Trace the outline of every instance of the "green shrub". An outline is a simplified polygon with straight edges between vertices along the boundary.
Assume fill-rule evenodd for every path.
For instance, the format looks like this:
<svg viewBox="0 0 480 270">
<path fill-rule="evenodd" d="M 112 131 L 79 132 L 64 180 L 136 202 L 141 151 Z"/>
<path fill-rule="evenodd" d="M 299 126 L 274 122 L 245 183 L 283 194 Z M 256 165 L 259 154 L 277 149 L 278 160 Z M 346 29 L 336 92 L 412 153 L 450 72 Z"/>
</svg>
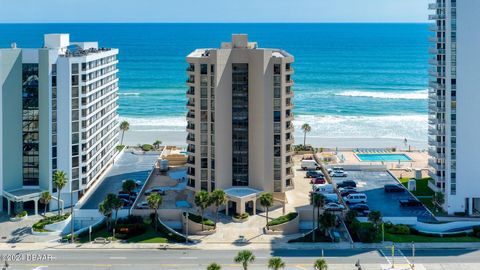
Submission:
<svg viewBox="0 0 480 270">
<path fill-rule="evenodd" d="M 117 145 L 116 148 L 117 151 L 122 151 L 125 147 L 125 145 Z"/>
<path fill-rule="evenodd" d="M 396 224 L 398 225 L 394 225 L 389 228 L 385 228 L 388 233 L 402 235 L 408 235 L 412 232 L 410 232 L 410 228 L 406 225 L 400 224 Z"/>
<path fill-rule="evenodd" d="M 202 217 L 199 215 L 197 215 L 190 213 L 188 215 L 189 220 L 190 220 L 196 223 L 201 224 L 202 224 Z M 207 218 L 204 218 L 203 220 L 203 224 L 209 226 L 215 226 L 215 222 Z M 186 214 L 187 213 L 184 213 L 184 217 Z"/>
<path fill-rule="evenodd" d="M 375 242 L 378 236 L 378 232 L 377 230 L 372 223 L 360 223 L 360 225 L 357 231 L 357 235 L 359 240 L 362 242 L 367 243 L 371 243 Z"/>
<path fill-rule="evenodd" d="M 248 219 L 249 215 L 248 213 L 245 213 L 241 214 L 235 214 L 234 217 L 235 219 L 239 219 L 243 220 L 244 219 Z"/>
<path fill-rule="evenodd" d="M 281 216 L 268 222 L 267 226 L 273 226 L 282 224 L 290 221 L 294 219 L 298 216 L 298 213 L 294 212 L 290 212 L 292 213 L 288 213 L 287 215 Z"/>
<path fill-rule="evenodd" d="M 117 224 L 115 231 L 118 232 L 118 236 L 116 233 L 116 237 L 120 239 L 126 239 L 143 234 L 147 231 L 146 224 L 142 222 L 143 223 L 123 224 Z"/>
<path fill-rule="evenodd" d="M 19 213 L 14 217 L 18 218 L 22 218 L 26 216 L 27 216 L 27 211 L 23 211 Z"/>
<path fill-rule="evenodd" d="M 143 151 L 151 151 L 153 148 L 153 146 L 149 144 L 143 144 L 141 147 Z"/>
<path fill-rule="evenodd" d="M 479 237 L 480 239 L 480 226 L 474 226 L 472 227 L 473 231 L 473 235 L 476 237 Z"/>
<path fill-rule="evenodd" d="M 39 232 L 46 232 L 48 231 L 44 229 L 45 226 L 51 224 L 65 220 L 70 216 L 70 213 L 66 213 L 66 214 L 58 216 L 58 215 L 53 216 L 44 218 L 32 225 L 33 230 Z"/>
</svg>

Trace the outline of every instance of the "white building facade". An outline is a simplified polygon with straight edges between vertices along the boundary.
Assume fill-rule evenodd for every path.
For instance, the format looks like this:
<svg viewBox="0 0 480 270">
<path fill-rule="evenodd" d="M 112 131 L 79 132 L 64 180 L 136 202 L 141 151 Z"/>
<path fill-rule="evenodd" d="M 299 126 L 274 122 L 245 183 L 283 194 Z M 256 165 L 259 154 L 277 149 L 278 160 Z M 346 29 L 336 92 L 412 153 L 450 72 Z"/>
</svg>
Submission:
<svg viewBox="0 0 480 270">
<path fill-rule="evenodd" d="M 246 206 L 255 209 L 256 196 L 263 191 L 282 195 L 286 190 L 293 188 L 293 103 L 292 56 L 283 50 L 258 48 L 257 43 L 249 42 L 247 35 L 233 35 L 231 42 L 222 43 L 221 48 L 207 49 L 197 49 L 187 56 L 188 67 L 187 116 L 188 188 L 195 191 L 204 190 L 211 192 L 216 189 L 226 190 L 236 212 L 243 213 Z M 248 198 L 249 205 L 245 205 L 241 198 Z"/>
<path fill-rule="evenodd" d="M 16 58 L 14 65 L 11 59 L 0 59 L 1 73 L 11 76 L 0 79 L 2 96 L 11 100 L 1 100 L 3 105 L 12 106 L 19 116 L 11 117 L 6 111 L 2 111 L 2 120 L 8 119 L 15 129 L 5 136 L 21 138 L 19 142 L 9 146 L 9 150 L 2 149 L 3 166 L 1 173 L 3 210 L 10 212 L 23 208 L 23 204 L 33 201 L 37 206 L 39 192 L 50 191 L 54 197 L 59 197 L 52 183 L 52 175 L 56 170 L 65 171 L 69 182 L 62 190 L 61 198 L 65 206 L 71 205 L 71 198 L 76 202 L 86 189 L 90 187 L 113 161 L 118 141 L 118 127 L 117 102 L 118 96 L 117 59 L 118 49 L 99 48 L 97 42 L 70 42 L 68 34 L 50 34 L 45 36 L 43 49 L 21 49 L 13 48 L 0 50 L 0 55 Z M 12 156 L 17 157 L 11 162 L 10 167 L 21 168 L 19 173 L 12 173 L 4 158 Z M 2 123 L 2 130 L 7 129 L 7 123 Z M 2 141 L 4 147 L 8 140 L 4 137 Z M 56 207 L 56 202 L 50 205 Z"/>
<path fill-rule="evenodd" d="M 478 81 L 480 74 L 476 65 L 480 59 L 480 29 L 476 27 L 480 8 L 480 1 L 474 0 L 438 0 L 429 7 L 436 12 L 429 17 L 436 22 L 430 29 L 436 34 L 430 39 L 433 45 L 431 49 L 430 90 L 429 116 L 430 174 L 434 181 L 430 186 L 437 191 L 442 191 L 445 195 L 444 209 L 450 214 L 460 213 L 468 215 L 480 215 L 480 166 L 476 163 L 479 161 L 480 143 L 478 139 L 480 108 L 480 88 Z"/>
</svg>

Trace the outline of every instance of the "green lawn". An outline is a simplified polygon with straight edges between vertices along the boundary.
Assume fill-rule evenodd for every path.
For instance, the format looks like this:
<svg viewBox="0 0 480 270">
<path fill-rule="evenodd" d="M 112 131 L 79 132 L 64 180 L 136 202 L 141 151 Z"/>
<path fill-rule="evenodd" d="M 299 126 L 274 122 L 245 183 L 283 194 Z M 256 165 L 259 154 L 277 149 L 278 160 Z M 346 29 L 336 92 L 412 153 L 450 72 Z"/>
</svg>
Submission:
<svg viewBox="0 0 480 270">
<path fill-rule="evenodd" d="M 432 213 L 437 216 L 446 216 L 446 212 L 445 212 L 441 209 L 435 209 L 435 208 L 432 201 L 433 196 L 435 192 L 428 187 L 428 182 L 432 179 L 430 178 L 422 178 L 424 179 L 416 180 L 416 184 L 417 190 L 412 192 Z M 399 178 L 400 182 L 407 188 L 408 188 L 408 182 L 411 178 Z"/>
<path fill-rule="evenodd" d="M 133 237 L 129 239 L 128 240 L 129 243 L 168 243 L 168 239 L 165 239 L 167 238 L 161 236 L 160 233 L 155 233 L 154 229 L 153 227 L 149 225 L 146 233 L 138 236 Z"/>
<path fill-rule="evenodd" d="M 480 242 L 480 238 L 469 236 L 447 237 L 438 237 L 418 235 L 413 234 L 407 235 L 401 235 L 395 234 L 385 233 L 385 241 L 390 241 L 398 243 L 403 243 L 418 242 L 416 243 L 425 242 L 439 242 L 437 243 L 444 242 Z"/>
<path fill-rule="evenodd" d="M 155 233 L 153 228 L 150 224 L 146 224 L 147 230 L 144 234 L 140 235 L 127 239 L 128 243 L 168 243 L 168 239 L 164 237 L 161 233 Z M 100 229 L 92 232 L 92 242 L 96 238 L 100 237 L 107 238 L 112 236 L 112 231 L 107 231 L 106 226 Z M 89 237 L 88 233 L 78 238 L 79 243 L 85 243 L 89 242 Z"/>
<path fill-rule="evenodd" d="M 424 179 L 416 180 L 416 186 L 417 190 L 411 192 L 416 196 L 433 196 L 435 192 L 428 187 L 428 183 L 431 178 L 422 178 Z M 408 187 L 408 181 L 412 178 L 401 178 L 400 181 L 407 189 Z"/>
</svg>

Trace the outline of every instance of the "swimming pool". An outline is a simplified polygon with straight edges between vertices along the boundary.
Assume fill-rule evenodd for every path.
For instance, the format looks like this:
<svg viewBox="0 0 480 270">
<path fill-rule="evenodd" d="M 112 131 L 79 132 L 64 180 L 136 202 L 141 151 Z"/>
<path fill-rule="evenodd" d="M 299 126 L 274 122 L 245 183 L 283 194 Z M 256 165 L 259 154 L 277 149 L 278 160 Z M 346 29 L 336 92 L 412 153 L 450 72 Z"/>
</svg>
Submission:
<svg viewBox="0 0 480 270">
<path fill-rule="evenodd" d="M 404 161 L 402 162 L 409 161 L 413 161 L 410 157 L 405 154 L 362 154 L 356 153 L 357 158 L 361 161 L 374 162 L 382 162 L 380 161 L 389 162 L 393 162 Z"/>
</svg>

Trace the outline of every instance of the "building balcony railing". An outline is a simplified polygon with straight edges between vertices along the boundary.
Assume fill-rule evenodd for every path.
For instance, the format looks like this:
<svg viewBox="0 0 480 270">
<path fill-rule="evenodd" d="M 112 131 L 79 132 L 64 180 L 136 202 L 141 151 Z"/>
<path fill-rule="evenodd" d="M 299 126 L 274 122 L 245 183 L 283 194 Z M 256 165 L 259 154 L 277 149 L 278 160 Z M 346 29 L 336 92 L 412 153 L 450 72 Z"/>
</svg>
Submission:
<svg viewBox="0 0 480 270">
<path fill-rule="evenodd" d="M 428 149 L 430 150 L 428 152 L 431 157 L 439 159 L 445 159 L 445 153 L 440 153 L 432 149 Z"/>
<path fill-rule="evenodd" d="M 188 124 L 186 127 L 187 132 L 194 133 L 195 131 L 195 125 L 193 124 Z"/>
<path fill-rule="evenodd" d="M 429 75 L 434 77 L 437 78 L 445 78 L 445 71 L 437 71 L 437 69 L 436 68 L 433 68 L 429 69 Z"/>
<path fill-rule="evenodd" d="M 443 113 L 445 112 L 445 108 L 444 106 L 440 106 L 435 102 L 431 103 L 430 102 L 428 107 L 430 111 L 439 113 Z"/>
<path fill-rule="evenodd" d="M 441 9 L 445 9 L 446 7 L 446 5 L 441 3 L 430 3 L 428 6 L 429 9 L 432 10 Z"/>
<path fill-rule="evenodd" d="M 190 89 L 186 92 L 187 97 L 193 97 L 195 95 L 195 91 Z"/>
<path fill-rule="evenodd" d="M 434 15 L 429 15 L 429 20 L 442 20 L 446 19 L 446 15 L 444 14 L 432 14 Z"/>
<path fill-rule="evenodd" d="M 442 148 L 445 147 L 445 142 L 435 141 L 437 140 L 429 140 L 428 142 L 429 146 L 440 147 Z"/>
<path fill-rule="evenodd" d="M 290 79 L 291 80 L 286 80 L 286 84 L 289 86 L 293 85 L 294 84 L 294 80 Z"/>
<path fill-rule="evenodd" d="M 445 38 L 436 36 L 431 36 L 428 38 L 430 42 L 437 43 L 444 43 L 446 41 Z"/>
<path fill-rule="evenodd" d="M 288 66 L 285 70 L 286 74 L 293 74 L 294 72 L 294 68 L 292 67 L 288 68 Z"/>
<path fill-rule="evenodd" d="M 430 60 L 429 58 L 429 63 L 430 65 L 441 66 L 445 66 L 445 61 L 443 60 L 439 60 L 435 58 L 431 58 Z"/>
<path fill-rule="evenodd" d="M 190 120 L 194 120 L 195 118 L 195 113 L 191 112 L 188 112 L 186 118 Z"/>
<path fill-rule="evenodd" d="M 186 81 L 186 83 L 193 84 L 195 83 L 195 80 L 192 78 L 188 78 Z"/>
<path fill-rule="evenodd" d="M 288 113 L 290 114 L 286 114 L 286 120 L 290 120 L 289 121 L 293 120 L 294 116 L 294 113 Z"/>
<path fill-rule="evenodd" d="M 188 72 L 194 72 L 195 71 L 195 67 L 193 65 L 186 68 L 187 73 Z"/>
<path fill-rule="evenodd" d="M 429 124 L 432 125 L 437 125 L 441 124 L 442 125 L 446 123 L 445 119 L 438 119 L 434 118 L 436 119 L 429 119 Z"/>
<path fill-rule="evenodd" d="M 188 144 L 194 144 L 195 142 L 195 136 L 193 134 L 189 134 L 188 136 L 187 134 L 186 141 Z"/>
<path fill-rule="evenodd" d="M 429 166 L 437 171 L 444 171 L 445 169 L 445 164 L 440 164 L 435 161 L 435 159 L 429 159 L 428 164 Z"/>
<path fill-rule="evenodd" d="M 194 109 L 195 105 L 194 103 L 189 101 L 189 102 L 186 103 L 186 106 L 190 108 L 188 109 Z"/>
<path fill-rule="evenodd" d="M 430 54 L 443 55 L 446 53 L 445 49 L 443 49 L 431 48 L 433 47 L 429 48 L 429 52 Z"/>
<path fill-rule="evenodd" d="M 190 144 L 189 145 L 187 148 L 187 152 L 190 153 L 195 153 L 195 149 L 194 145 Z"/>
</svg>

